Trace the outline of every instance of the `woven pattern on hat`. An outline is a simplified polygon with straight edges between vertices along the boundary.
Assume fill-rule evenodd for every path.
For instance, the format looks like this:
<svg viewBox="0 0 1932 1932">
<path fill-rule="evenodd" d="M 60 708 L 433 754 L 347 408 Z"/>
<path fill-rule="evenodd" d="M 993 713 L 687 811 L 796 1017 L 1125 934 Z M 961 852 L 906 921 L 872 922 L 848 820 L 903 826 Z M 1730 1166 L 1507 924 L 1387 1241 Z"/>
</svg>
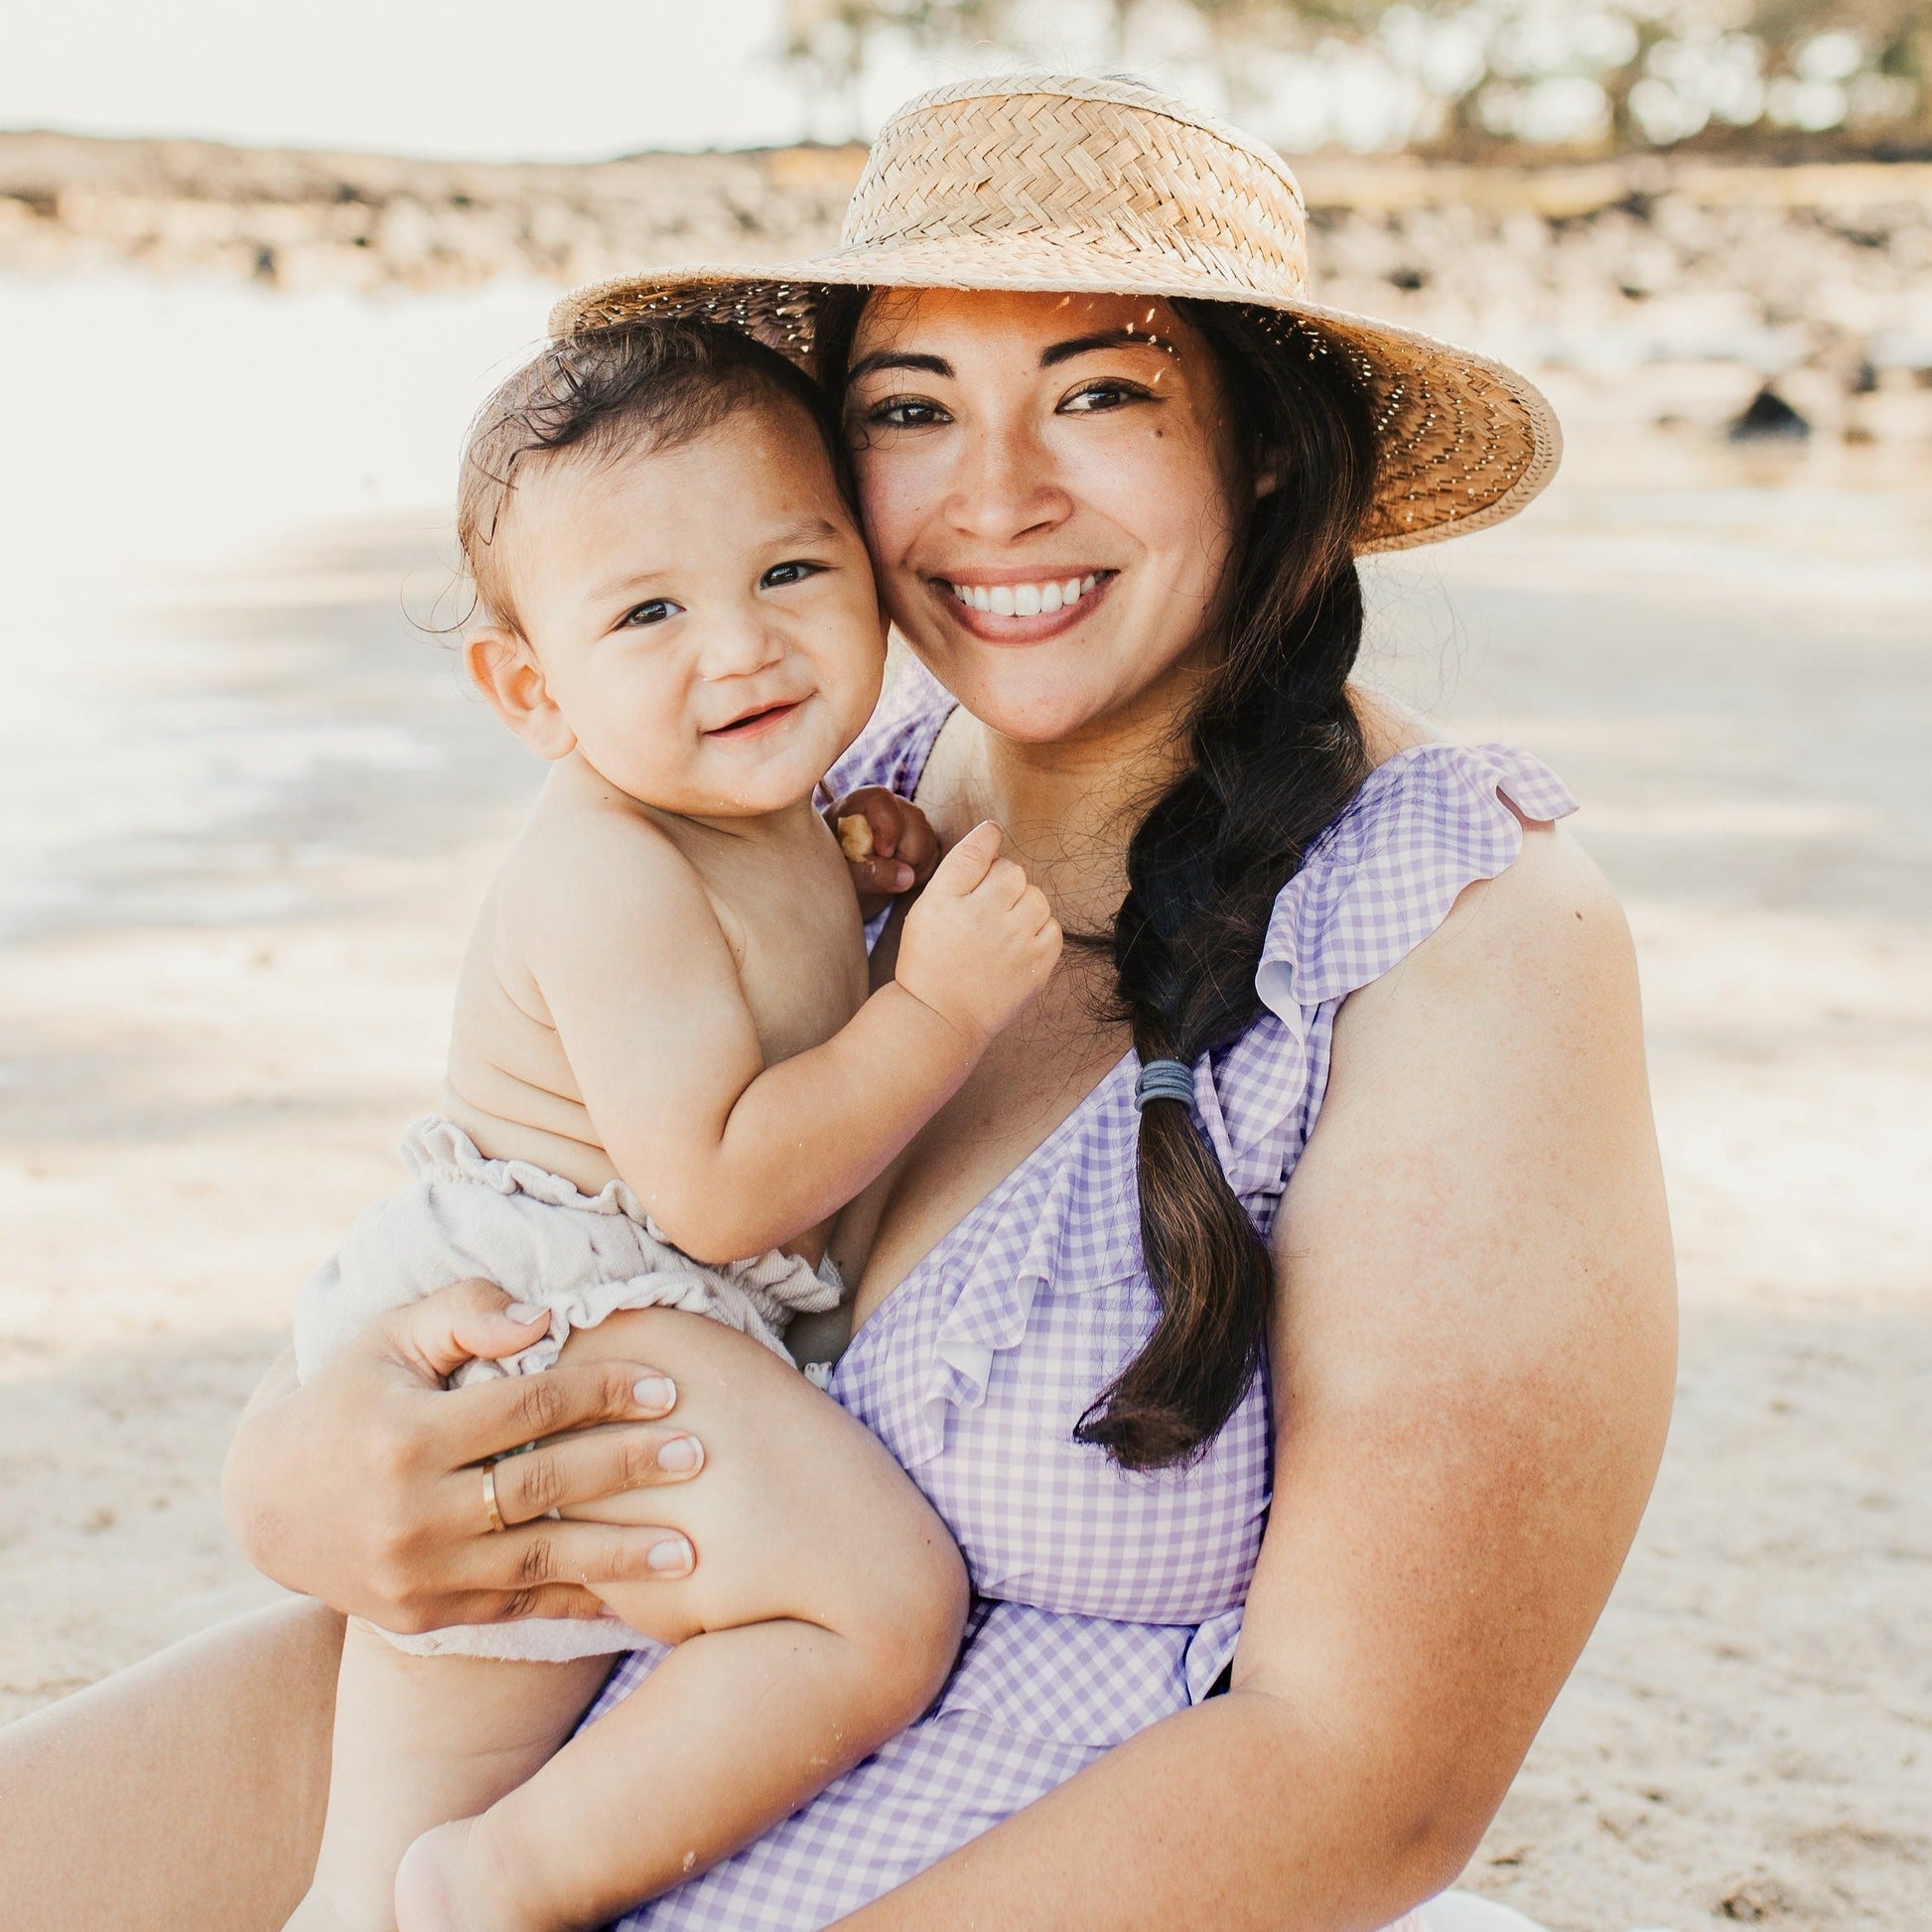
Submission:
<svg viewBox="0 0 1932 1932">
<path fill-rule="evenodd" d="M 610 327 L 650 316 L 694 316 L 746 330 L 804 362 L 812 359 L 817 309 L 832 286 L 1111 293 L 1239 303 L 1274 320 L 1281 354 L 1342 357 L 1369 402 L 1379 449 L 1374 502 L 1356 538 L 1360 552 L 1410 547 L 1505 520 L 1538 494 L 1561 460 L 1561 434 L 1547 402 L 1530 382 L 1500 363 L 1391 324 L 1326 308 L 1310 299 L 1305 206 L 1290 169 L 1259 141 L 1136 82 L 1026 74 L 958 83 L 912 100 L 881 132 L 853 198 L 840 247 L 818 257 L 761 273 L 736 264 L 624 276 L 575 292 L 552 312 L 557 334 Z"/>
</svg>

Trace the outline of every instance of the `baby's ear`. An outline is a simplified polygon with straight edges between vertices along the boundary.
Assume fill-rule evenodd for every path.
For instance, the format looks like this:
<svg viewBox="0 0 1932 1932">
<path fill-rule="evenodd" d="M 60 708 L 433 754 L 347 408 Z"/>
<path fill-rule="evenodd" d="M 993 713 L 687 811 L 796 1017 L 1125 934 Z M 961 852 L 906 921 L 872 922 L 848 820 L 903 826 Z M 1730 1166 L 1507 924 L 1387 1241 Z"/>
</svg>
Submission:
<svg viewBox="0 0 1932 1932">
<path fill-rule="evenodd" d="M 468 634 L 463 651 L 472 680 L 507 727 L 541 757 L 553 760 L 567 757 L 576 747 L 576 737 L 551 698 L 540 663 L 526 640 L 506 627 L 488 624 Z"/>
</svg>

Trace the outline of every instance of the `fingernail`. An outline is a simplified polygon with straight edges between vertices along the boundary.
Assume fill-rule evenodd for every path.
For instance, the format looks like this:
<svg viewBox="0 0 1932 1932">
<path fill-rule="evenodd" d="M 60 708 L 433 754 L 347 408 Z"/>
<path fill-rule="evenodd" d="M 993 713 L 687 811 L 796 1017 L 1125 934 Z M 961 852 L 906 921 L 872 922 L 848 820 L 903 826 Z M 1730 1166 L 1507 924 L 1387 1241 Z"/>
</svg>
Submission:
<svg viewBox="0 0 1932 1932">
<path fill-rule="evenodd" d="M 511 1303 L 504 1310 L 505 1314 L 514 1321 L 523 1324 L 528 1324 L 540 1318 L 547 1318 L 547 1311 L 543 1309 L 519 1303 Z"/>
<path fill-rule="evenodd" d="M 899 863 L 894 870 L 895 891 L 903 891 L 910 888 L 915 877 L 911 867 Z"/>
<path fill-rule="evenodd" d="M 646 1561 L 650 1570 L 661 1575 L 683 1574 L 693 1567 L 692 1552 L 687 1542 L 682 1537 L 672 1537 L 660 1541 L 651 1548 Z"/>
<path fill-rule="evenodd" d="M 661 1445 L 657 1456 L 658 1466 L 664 1470 L 680 1472 L 694 1470 L 702 1464 L 703 1456 L 702 1445 L 694 1437 L 678 1435 Z"/>
<path fill-rule="evenodd" d="M 673 1381 L 659 1374 L 640 1378 L 633 1386 L 633 1396 L 641 1408 L 652 1413 L 662 1413 L 672 1409 L 676 1399 L 676 1390 Z"/>
</svg>

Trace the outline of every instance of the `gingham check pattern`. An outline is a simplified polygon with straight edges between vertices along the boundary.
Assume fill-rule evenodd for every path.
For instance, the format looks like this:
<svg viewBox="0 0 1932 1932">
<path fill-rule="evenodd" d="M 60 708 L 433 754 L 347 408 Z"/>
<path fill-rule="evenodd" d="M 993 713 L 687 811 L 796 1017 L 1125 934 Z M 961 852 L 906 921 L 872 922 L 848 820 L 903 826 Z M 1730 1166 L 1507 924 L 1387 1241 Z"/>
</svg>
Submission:
<svg viewBox="0 0 1932 1932">
<path fill-rule="evenodd" d="M 1108 1747 L 1206 1694 L 1232 1652 L 1271 1495 L 1270 1432 L 1266 1381 L 1259 1381 L 1201 1461 L 1183 1470 L 1129 1475 L 1071 1438 L 1075 1421 L 1150 1331 L 1156 1307 L 1141 1270 L 1134 1182 L 1136 1127 L 1130 1054 L 1048 1140 L 938 1244 L 856 1335 L 832 1377 L 832 1394 L 880 1436 L 948 1522 L 969 1565 L 977 1601 L 958 1665 L 928 1716 L 745 1851 L 621 1921 L 625 1932 L 806 1932 L 840 1919 L 1069 1777 Z M 1427 745 L 1379 766 L 1279 898 L 1257 983 L 1268 1011 L 1231 1046 L 1195 1067 L 1197 1118 L 1258 1226 L 1265 1231 L 1322 1099 L 1333 1016 L 1346 993 L 1380 976 L 1434 929 L 1466 883 L 1500 873 L 1520 850 L 1520 821 L 1564 816 L 1575 802 L 1547 767 L 1510 748 Z M 833 794 L 875 782 L 909 795 L 952 702 L 916 665 L 901 673 L 866 735 L 827 780 Z M 619 1665 L 591 1720 L 640 1684 L 660 1653 L 638 1653 Z"/>
</svg>

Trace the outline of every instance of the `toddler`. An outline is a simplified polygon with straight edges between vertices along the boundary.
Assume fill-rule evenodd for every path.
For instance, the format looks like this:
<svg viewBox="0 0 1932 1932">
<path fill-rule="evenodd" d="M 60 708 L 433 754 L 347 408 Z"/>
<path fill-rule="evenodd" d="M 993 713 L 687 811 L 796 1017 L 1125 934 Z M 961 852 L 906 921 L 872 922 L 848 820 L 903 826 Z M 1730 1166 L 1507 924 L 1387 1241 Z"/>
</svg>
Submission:
<svg viewBox="0 0 1932 1932">
<path fill-rule="evenodd" d="M 408 1131 L 408 1188 L 366 1212 L 306 1291 L 296 1330 L 304 1377 L 380 1311 L 474 1275 L 501 1284 L 532 1340 L 505 1364 L 449 1358 L 458 1377 L 548 1369 L 569 1337 L 621 1309 L 663 1309 L 677 1347 L 784 1451 L 759 1490 L 707 1425 L 700 1561 L 689 1576 L 609 1590 L 604 1620 L 531 1619 L 398 1638 L 352 1622 L 342 1664 L 329 1811 L 316 1877 L 291 1926 L 432 1932 L 592 1927 L 729 1854 L 909 1723 L 934 1696 L 954 1656 L 966 1599 L 959 1556 L 921 1497 L 871 1436 L 792 1369 L 780 1338 L 792 1311 L 836 1306 L 840 1289 L 823 1256 L 830 1218 L 886 1169 L 1052 970 L 1061 937 L 1045 901 L 983 824 L 940 861 L 906 919 L 893 981 L 871 994 L 853 874 L 814 802 L 815 786 L 870 717 L 884 675 L 884 626 L 829 405 L 789 361 L 733 331 L 667 322 L 553 343 L 486 403 L 466 447 L 459 527 L 482 621 L 465 645 L 471 674 L 503 722 L 552 765 L 534 813 L 487 895 L 460 981 L 442 1111 Z M 625 1703 L 572 1737 L 615 1653 L 643 1637 L 677 1646 Z M 480 1469 L 469 1510 L 502 1528 L 493 1469 Z"/>
</svg>

